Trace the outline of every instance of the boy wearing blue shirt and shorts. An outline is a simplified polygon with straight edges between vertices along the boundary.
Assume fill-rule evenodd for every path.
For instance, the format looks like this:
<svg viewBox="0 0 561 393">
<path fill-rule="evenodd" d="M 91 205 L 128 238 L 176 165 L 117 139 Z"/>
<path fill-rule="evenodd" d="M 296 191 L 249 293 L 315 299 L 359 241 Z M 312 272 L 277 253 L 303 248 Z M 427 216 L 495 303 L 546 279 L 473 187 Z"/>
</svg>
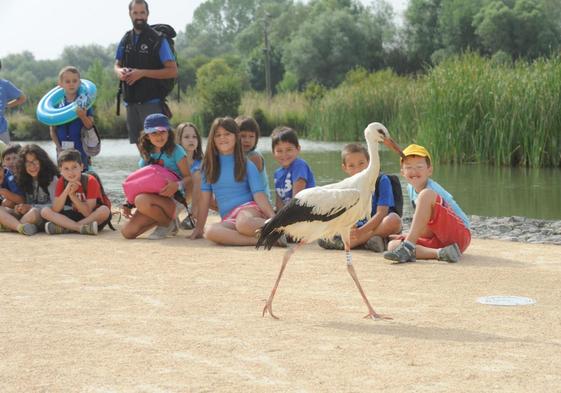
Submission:
<svg viewBox="0 0 561 393">
<path fill-rule="evenodd" d="M 24 202 L 24 194 L 19 188 L 16 183 L 15 178 L 11 171 L 7 168 L 0 168 L 0 199 L 1 205 L 6 207 L 13 208 L 17 204 Z"/>
<path fill-rule="evenodd" d="M 308 164 L 302 159 L 298 157 L 301 150 L 296 132 L 292 129 L 288 127 L 278 127 L 271 133 L 272 145 L 272 149 L 274 157 L 281 167 L 274 172 L 274 182 L 276 198 L 275 205 L 277 211 L 290 201 L 298 192 L 304 189 L 315 187 L 315 179 L 312 171 Z"/>
<path fill-rule="evenodd" d="M 395 201 L 390 180 L 387 175 L 381 174 L 378 179 L 376 191 L 372 194 L 372 206 L 370 218 L 358 221 L 355 227 L 351 231 L 351 248 L 357 248 L 362 246 L 365 249 L 377 252 L 383 252 L 387 243 L 387 236 L 399 233 L 402 225 L 401 218 L 397 213 Z M 350 177 L 362 171 L 368 166 L 369 160 L 368 150 L 363 146 L 356 143 L 346 145 L 343 149 L 341 154 L 343 171 Z M 344 245 L 339 235 L 331 239 L 321 239 L 317 242 L 322 248 L 344 250 Z"/>
</svg>

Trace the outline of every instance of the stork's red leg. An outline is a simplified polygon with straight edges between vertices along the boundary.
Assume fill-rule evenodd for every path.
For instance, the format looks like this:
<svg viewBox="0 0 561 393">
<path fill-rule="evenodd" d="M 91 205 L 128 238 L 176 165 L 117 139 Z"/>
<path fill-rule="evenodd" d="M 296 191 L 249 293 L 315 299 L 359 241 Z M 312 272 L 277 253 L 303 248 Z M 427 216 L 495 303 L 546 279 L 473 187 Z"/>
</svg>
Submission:
<svg viewBox="0 0 561 393">
<path fill-rule="evenodd" d="M 273 314 L 272 307 L 272 302 L 277 289 L 281 278 L 285 268 L 290 258 L 295 251 L 295 250 L 299 245 L 295 247 L 289 247 L 284 254 L 282 264 L 277 278 L 274 286 L 263 310 L 262 316 L 264 317 L 267 312 L 274 318 L 279 319 Z"/>
<path fill-rule="evenodd" d="M 363 318 L 380 319 L 391 320 L 392 318 L 388 316 L 376 313 L 372 307 L 363 290 L 357 276 L 352 263 L 352 258 L 350 250 L 350 235 L 342 236 L 345 247 L 347 269 L 355 283 L 368 309 L 368 314 Z"/>
</svg>

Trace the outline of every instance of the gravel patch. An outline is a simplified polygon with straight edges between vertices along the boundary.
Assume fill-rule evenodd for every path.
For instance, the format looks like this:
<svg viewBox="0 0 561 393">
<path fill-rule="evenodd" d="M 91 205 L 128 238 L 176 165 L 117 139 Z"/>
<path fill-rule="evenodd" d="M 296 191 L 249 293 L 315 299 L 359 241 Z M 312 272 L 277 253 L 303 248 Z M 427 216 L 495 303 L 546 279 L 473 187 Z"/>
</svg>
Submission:
<svg viewBox="0 0 561 393">
<path fill-rule="evenodd" d="M 561 245 L 561 220 L 545 220 L 522 217 L 518 216 L 504 217 L 488 217 L 473 215 L 470 217 L 472 237 L 482 239 L 492 239 L 518 242 L 550 244 Z M 407 231 L 411 222 L 410 216 L 403 219 L 404 227 L 404 231 Z"/>
</svg>

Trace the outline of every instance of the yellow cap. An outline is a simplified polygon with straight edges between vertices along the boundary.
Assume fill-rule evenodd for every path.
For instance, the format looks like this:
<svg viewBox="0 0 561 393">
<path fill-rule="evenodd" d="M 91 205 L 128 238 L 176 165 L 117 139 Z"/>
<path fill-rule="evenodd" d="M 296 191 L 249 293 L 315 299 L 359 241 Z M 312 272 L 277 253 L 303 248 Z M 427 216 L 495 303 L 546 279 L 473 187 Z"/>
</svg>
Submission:
<svg viewBox="0 0 561 393">
<path fill-rule="evenodd" d="M 410 144 L 410 145 L 406 147 L 403 151 L 403 153 L 405 157 L 410 156 L 416 156 L 427 157 L 432 164 L 432 159 L 430 154 L 426 148 L 422 146 L 415 144 Z M 403 161 L 403 158 L 400 160 Z"/>
</svg>

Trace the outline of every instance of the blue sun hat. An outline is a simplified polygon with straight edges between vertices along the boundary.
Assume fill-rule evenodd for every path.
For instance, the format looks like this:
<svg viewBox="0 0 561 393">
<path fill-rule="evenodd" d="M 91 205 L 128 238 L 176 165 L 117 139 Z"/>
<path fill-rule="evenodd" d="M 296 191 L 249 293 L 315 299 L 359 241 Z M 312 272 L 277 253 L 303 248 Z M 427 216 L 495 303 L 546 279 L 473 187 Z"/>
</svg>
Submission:
<svg viewBox="0 0 561 393">
<path fill-rule="evenodd" d="M 160 113 L 156 113 L 150 115 L 145 118 L 144 125 L 144 133 L 147 134 L 164 131 L 170 131 L 171 128 L 168 117 Z"/>
</svg>

